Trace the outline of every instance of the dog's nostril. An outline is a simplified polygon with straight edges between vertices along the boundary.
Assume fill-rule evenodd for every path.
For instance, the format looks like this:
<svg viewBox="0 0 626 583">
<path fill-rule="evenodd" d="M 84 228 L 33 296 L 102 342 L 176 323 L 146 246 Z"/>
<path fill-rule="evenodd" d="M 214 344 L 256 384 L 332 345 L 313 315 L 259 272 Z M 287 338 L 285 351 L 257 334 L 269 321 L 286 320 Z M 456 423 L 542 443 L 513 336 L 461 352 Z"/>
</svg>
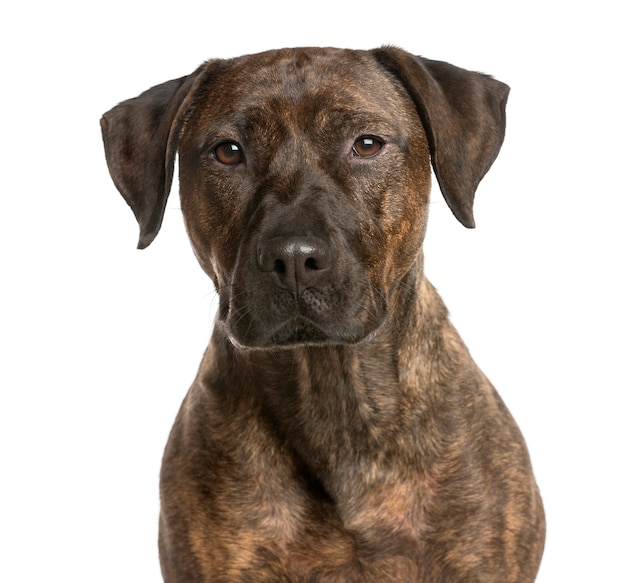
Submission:
<svg viewBox="0 0 626 583">
<path fill-rule="evenodd" d="M 318 270 L 319 268 L 317 260 L 313 257 L 309 257 L 311 258 L 306 259 L 304 263 L 305 267 L 311 270 Z"/>
<path fill-rule="evenodd" d="M 274 263 L 274 271 L 279 274 L 285 274 L 286 272 L 286 265 L 284 261 L 280 259 L 276 259 Z"/>
</svg>

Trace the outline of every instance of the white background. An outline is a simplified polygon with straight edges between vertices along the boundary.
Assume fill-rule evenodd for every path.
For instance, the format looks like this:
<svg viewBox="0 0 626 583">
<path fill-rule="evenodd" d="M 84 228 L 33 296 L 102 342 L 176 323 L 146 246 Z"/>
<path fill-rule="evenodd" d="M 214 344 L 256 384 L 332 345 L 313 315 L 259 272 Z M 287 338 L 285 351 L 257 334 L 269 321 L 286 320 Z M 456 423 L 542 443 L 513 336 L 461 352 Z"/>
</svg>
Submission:
<svg viewBox="0 0 626 583">
<path fill-rule="evenodd" d="M 176 189 L 171 195 L 161 233 L 147 251 L 136 251 L 136 221 L 109 179 L 101 143 L 99 117 L 107 109 L 157 83 L 192 72 L 204 60 L 293 45 L 331 45 L 361 49 L 392 43 L 418 54 L 492 74 L 511 85 L 507 136 L 500 156 L 480 187 L 476 199 L 476 230 L 466 230 L 453 218 L 435 187 L 426 252 L 426 271 L 448 304 L 454 321 L 479 364 L 496 385 L 526 435 L 548 514 L 548 541 L 538 582 L 625 582 L 624 342 L 624 211 L 624 19 L 618 2 L 485 2 L 272 2 L 148 2 L 116 1 L 5 2 L 0 10 L 2 79 L 0 251 L 0 582 L 158 582 L 160 578 L 156 546 L 160 457 L 171 423 L 207 344 L 216 301 L 211 284 L 196 263 L 184 233 Z"/>
</svg>

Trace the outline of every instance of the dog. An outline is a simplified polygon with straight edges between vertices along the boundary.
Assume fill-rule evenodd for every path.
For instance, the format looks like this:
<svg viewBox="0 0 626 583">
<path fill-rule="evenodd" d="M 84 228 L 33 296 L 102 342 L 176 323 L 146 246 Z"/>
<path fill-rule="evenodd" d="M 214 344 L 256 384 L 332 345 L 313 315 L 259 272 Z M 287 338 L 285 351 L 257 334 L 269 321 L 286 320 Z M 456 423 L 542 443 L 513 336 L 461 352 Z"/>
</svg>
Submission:
<svg viewBox="0 0 626 583">
<path fill-rule="evenodd" d="M 496 158 L 504 138 L 508 86 L 489 76 L 413 55 L 392 46 L 369 51 L 322 48 L 281 49 L 232 59 L 207 61 L 192 74 L 160 84 L 108 111 L 101 120 L 107 161 L 113 181 L 133 211 L 140 227 L 139 249 L 149 246 L 160 228 L 178 154 L 181 209 L 195 255 L 219 293 L 219 307 L 211 340 L 171 431 L 162 462 L 159 546 L 162 573 L 165 583 L 235 582 L 300 583 L 527 583 L 536 580 L 545 536 L 544 511 L 523 437 L 498 394 L 474 362 L 448 318 L 444 304 L 423 273 L 423 253 L 432 169 L 450 210 L 465 227 L 474 228 L 473 203 L 476 188 Z"/>
</svg>

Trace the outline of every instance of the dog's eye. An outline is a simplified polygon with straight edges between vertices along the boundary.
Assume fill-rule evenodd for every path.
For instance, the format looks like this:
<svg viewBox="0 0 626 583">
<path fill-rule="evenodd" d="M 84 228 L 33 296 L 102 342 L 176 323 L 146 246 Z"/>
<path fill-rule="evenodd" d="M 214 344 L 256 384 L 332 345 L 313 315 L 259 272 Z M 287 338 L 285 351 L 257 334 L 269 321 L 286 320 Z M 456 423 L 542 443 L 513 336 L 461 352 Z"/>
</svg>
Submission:
<svg viewBox="0 0 626 583">
<path fill-rule="evenodd" d="M 243 152 L 241 148 L 237 143 L 230 141 L 226 141 L 217 145 L 214 150 L 215 158 L 221 163 L 225 165 L 236 165 L 243 162 Z"/>
<path fill-rule="evenodd" d="M 363 136 L 356 140 L 353 145 L 352 150 L 354 154 L 359 157 L 371 157 L 377 154 L 382 148 L 384 144 L 383 141 L 378 138 L 371 136 Z"/>
</svg>

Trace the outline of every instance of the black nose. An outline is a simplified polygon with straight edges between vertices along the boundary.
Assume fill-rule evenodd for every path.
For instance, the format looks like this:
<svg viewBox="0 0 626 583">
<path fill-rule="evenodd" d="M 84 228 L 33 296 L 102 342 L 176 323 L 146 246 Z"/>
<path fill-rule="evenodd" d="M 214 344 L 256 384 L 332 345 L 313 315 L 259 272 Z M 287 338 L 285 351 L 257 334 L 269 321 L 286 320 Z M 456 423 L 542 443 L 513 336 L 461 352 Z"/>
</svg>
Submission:
<svg viewBox="0 0 626 583">
<path fill-rule="evenodd" d="M 323 274 L 328 271 L 332 263 L 332 255 L 330 245 L 318 237 L 310 236 L 282 236 L 269 239 L 258 245 L 258 265 L 263 272 L 272 272 L 282 286 L 297 294 L 315 285 Z"/>
</svg>

